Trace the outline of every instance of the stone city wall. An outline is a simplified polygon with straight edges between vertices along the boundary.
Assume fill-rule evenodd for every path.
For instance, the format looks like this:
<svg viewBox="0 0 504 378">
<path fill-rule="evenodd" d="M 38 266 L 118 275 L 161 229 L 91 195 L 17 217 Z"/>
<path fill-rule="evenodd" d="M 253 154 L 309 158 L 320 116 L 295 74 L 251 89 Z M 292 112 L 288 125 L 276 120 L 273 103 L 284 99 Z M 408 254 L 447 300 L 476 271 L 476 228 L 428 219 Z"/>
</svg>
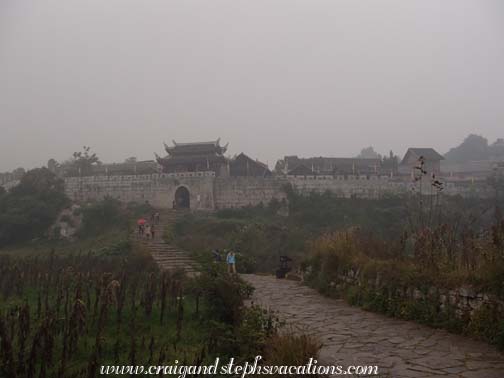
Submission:
<svg viewBox="0 0 504 378">
<path fill-rule="evenodd" d="M 271 178 L 241 177 L 215 177 L 214 172 L 190 172 L 186 173 L 116 176 L 99 176 L 65 179 L 65 186 L 66 194 L 73 200 L 78 202 L 98 200 L 108 196 L 115 198 L 124 202 L 148 202 L 152 205 L 159 208 L 172 208 L 176 190 L 181 187 L 187 188 L 190 194 L 190 208 L 194 210 L 208 210 L 256 205 L 262 203 L 267 204 L 274 198 L 281 200 L 286 196 L 281 187 L 287 182 L 281 179 Z"/>
<path fill-rule="evenodd" d="M 379 198 L 388 193 L 393 193 L 397 194 L 404 193 L 408 190 L 408 186 L 403 182 L 399 182 L 391 181 L 388 176 L 357 176 L 350 175 L 346 176 L 288 176 L 288 180 L 292 185 L 296 189 L 301 193 L 307 194 L 311 192 L 322 193 L 326 191 L 330 191 L 343 198 L 359 197 L 370 198 Z"/>
<path fill-rule="evenodd" d="M 273 199 L 281 200 L 286 198 L 286 194 L 282 187 L 288 183 L 285 179 L 279 178 L 245 177 L 218 177 L 215 181 L 215 206 L 217 209 L 228 208 L 235 208 L 259 205 L 260 203 L 267 204 Z"/>
<path fill-rule="evenodd" d="M 190 194 L 191 209 L 200 210 L 214 210 L 213 183 L 215 176 L 213 172 L 197 172 L 195 173 L 165 174 L 115 176 L 96 176 L 77 178 L 77 177 L 65 179 L 65 186 L 66 194 L 73 200 L 78 202 L 98 200 L 108 196 L 112 197 L 124 202 L 148 202 L 155 207 L 164 208 L 172 208 L 176 190 L 181 187 L 187 188 Z"/>
<path fill-rule="evenodd" d="M 265 178 L 261 177 L 216 177 L 214 172 L 188 172 L 182 173 L 114 176 L 73 177 L 65 179 L 66 194 L 76 202 L 97 200 L 109 196 L 125 202 L 148 202 L 158 208 L 172 208 L 176 190 L 182 186 L 187 188 L 190 194 L 190 208 L 196 210 L 208 210 L 248 206 L 262 203 L 267 204 L 274 198 L 280 200 L 286 197 L 282 187 L 289 183 L 301 194 L 330 191 L 344 198 L 356 197 L 371 198 L 379 198 L 387 194 L 400 194 L 411 192 L 413 186 L 410 182 L 385 176 L 294 176 Z M 480 197 L 488 197 L 493 195 L 493 191 L 482 183 L 446 182 L 444 194 Z M 430 183 L 425 181 L 423 193 L 429 194 Z"/>
<path fill-rule="evenodd" d="M 401 194 L 410 193 L 414 191 L 419 191 L 419 183 L 413 184 L 409 178 L 400 177 L 392 178 L 388 176 L 369 175 L 326 176 L 320 175 L 318 176 L 287 176 L 288 181 L 302 194 L 307 194 L 311 192 L 322 193 L 326 191 L 330 191 L 343 198 L 359 197 L 376 199 L 388 194 Z M 452 195 L 460 195 L 466 197 L 491 197 L 494 193 L 492 189 L 482 182 L 473 182 L 444 181 L 444 187 L 443 194 Z M 431 185 L 430 180 L 424 178 L 422 184 L 423 188 L 422 191 L 425 195 L 436 194 L 436 190 L 431 190 Z"/>
</svg>

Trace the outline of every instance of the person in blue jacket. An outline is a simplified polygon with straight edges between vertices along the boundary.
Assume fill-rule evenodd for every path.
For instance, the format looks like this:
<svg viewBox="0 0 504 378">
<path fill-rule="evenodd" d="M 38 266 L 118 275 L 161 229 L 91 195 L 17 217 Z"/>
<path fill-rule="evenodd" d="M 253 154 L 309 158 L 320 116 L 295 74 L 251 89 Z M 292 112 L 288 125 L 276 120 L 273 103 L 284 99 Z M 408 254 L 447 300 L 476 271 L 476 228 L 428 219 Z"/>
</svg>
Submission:
<svg viewBox="0 0 504 378">
<path fill-rule="evenodd" d="M 228 266 L 228 272 L 234 274 L 236 274 L 236 257 L 234 251 L 230 250 L 226 257 L 226 261 Z"/>
</svg>

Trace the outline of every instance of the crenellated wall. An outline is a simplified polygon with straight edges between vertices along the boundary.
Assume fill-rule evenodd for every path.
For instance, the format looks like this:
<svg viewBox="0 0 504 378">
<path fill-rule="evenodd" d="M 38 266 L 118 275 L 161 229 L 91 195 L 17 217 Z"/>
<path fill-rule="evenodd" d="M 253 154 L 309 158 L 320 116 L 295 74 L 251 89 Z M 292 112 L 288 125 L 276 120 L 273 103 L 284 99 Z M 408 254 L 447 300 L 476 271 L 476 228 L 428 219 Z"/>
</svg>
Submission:
<svg viewBox="0 0 504 378">
<path fill-rule="evenodd" d="M 410 182 L 385 176 L 306 176 L 268 177 L 216 177 L 214 172 L 187 172 L 183 173 L 116 176 L 99 176 L 65 179 L 66 194 L 76 202 L 96 200 L 109 196 L 125 202 L 148 202 L 158 208 L 172 208 L 176 190 L 182 186 L 187 188 L 190 194 L 190 208 L 196 210 L 208 210 L 248 206 L 262 203 L 267 204 L 274 198 L 281 200 L 286 197 L 283 187 L 287 184 L 291 184 L 301 194 L 330 191 L 344 198 L 358 197 L 371 198 L 379 198 L 387 194 L 399 194 L 411 192 L 413 186 Z M 447 182 L 443 193 L 454 195 L 488 197 L 494 193 L 486 185 L 463 182 Z M 428 194 L 430 184 L 426 181 L 423 193 Z"/>
<path fill-rule="evenodd" d="M 214 210 L 213 184 L 215 177 L 214 172 L 197 172 L 197 173 L 162 174 L 120 176 L 100 176 L 77 178 L 66 178 L 65 183 L 66 194 L 75 201 L 89 201 L 101 199 L 108 196 L 118 199 L 124 202 L 148 202 L 158 208 L 172 208 L 176 190 L 182 186 L 187 188 L 190 194 L 191 208 L 197 210 Z"/>
<path fill-rule="evenodd" d="M 410 180 L 403 177 L 399 178 L 391 178 L 388 176 L 361 175 L 333 176 L 287 176 L 288 181 L 301 193 L 306 194 L 312 192 L 322 193 L 326 191 L 330 191 L 344 198 L 358 197 L 367 198 L 379 198 L 387 194 L 401 194 L 410 193 L 414 191 L 419 192 L 419 183 L 413 184 Z M 491 197 L 494 193 L 492 189 L 484 183 L 480 182 L 473 183 L 469 182 L 445 181 L 443 193 L 449 195 L 460 195 L 466 197 Z M 435 194 L 436 190 L 431 190 L 430 179 L 423 179 L 422 185 L 423 185 L 422 193 L 426 195 Z"/>
<path fill-rule="evenodd" d="M 393 193 L 398 194 L 407 192 L 408 186 L 403 182 L 390 180 L 388 176 L 357 176 L 350 175 L 346 176 L 288 176 L 289 181 L 299 192 L 303 193 L 316 192 L 321 193 L 327 191 L 332 192 L 343 198 L 359 197 L 370 198 L 379 198 L 388 193 Z"/>
</svg>

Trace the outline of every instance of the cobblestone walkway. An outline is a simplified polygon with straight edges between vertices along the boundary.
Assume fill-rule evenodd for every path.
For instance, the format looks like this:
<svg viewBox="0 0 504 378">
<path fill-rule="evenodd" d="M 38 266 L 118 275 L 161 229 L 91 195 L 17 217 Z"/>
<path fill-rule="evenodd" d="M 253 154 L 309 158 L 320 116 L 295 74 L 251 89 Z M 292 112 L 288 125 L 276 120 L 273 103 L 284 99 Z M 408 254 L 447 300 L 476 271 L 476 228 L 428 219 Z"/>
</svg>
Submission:
<svg viewBox="0 0 504 378">
<path fill-rule="evenodd" d="M 411 322 L 391 318 L 350 306 L 343 301 L 326 298 L 315 291 L 294 281 L 278 280 L 271 276 L 242 275 L 242 277 L 256 288 L 253 298 L 253 302 L 278 312 L 281 318 L 298 329 L 318 336 L 323 344 L 319 359 L 325 364 L 356 365 L 378 365 L 381 373 L 384 377 L 403 378 L 438 378 L 442 377 L 459 378 L 504 378 L 504 355 L 489 345 Z"/>
</svg>

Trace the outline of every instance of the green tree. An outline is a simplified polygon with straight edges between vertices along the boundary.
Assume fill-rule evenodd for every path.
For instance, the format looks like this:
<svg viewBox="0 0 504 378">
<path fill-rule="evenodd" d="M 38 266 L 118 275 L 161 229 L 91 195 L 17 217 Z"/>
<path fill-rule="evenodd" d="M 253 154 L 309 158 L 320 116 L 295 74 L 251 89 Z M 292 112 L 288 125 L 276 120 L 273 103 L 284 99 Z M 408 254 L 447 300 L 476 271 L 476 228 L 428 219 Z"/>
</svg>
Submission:
<svg viewBox="0 0 504 378">
<path fill-rule="evenodd" d="M 72 158 L 69 163 L 69 174 L 74 175 L 83 176 L 92 175 L 93 171 L 93 167 L 101 164 L 100 160 L 96 154 L 91 152 L 91 148 L 88 146 L 83 146 L 83 151 L 74 152 Z"/>
<path fill-rule="evenodd" d="M 496 169 L 487 179 L 488 186 L 489 185 L 493 188 L 495 195 L 495 200 L 497 207 L 502 200 L 504 195 L 504 174 L 503 172 Z"/>
<path fill-rule="evenodd" d="M 12 171 L 12 173 L 16 179 L 20 179 L 26 172 L 24 168 L 20 167 Z"/>
<path fill-rule="evenodd" d="M 133 157 L 127 157 L 129 158 L 125 159 L 124 163 L 129 164 L 134 164 L 138 162 L 136 161 L 138 161 L 136 157 L 132 156 Z"/>
<path fill-rule="evenodd" d="M 393 175 L 397 174 L 399 162 L 399 159 L 397 155 L 394 155 L 393 151 L 391 150 L 388 157 L 384 156 L 382 160 L 382 166 L 381 168 L 382 172 L 389 174 L 390 173 L 395 174 Z"/>
<path fill-rule="evenodd" d="M 60 168 L 60 164 L 54 159 L 52 158 L 48 160 L 47 167 L 51 172 L 56 173 L 57 173 Z"/>
<path fill-rule="evenodd" d="M 122 209 L 120 201 L 111 197 L 105 197 L 104 199 L 88 205 L 82 208 L 83 222 L 80 234 L 84 236 L 91 236 L 96 235 L 106 229 L 119 226 L 125 226 L 126 217 Z"/>
<path fill-rule="evenodd" d="M 64 182 L 46 168 L 38 168 L 32 170 L 25 174 L 18 185 L 11 190 L 12 195 L 30 195 L 44 197 L 52 196 L 56 193 L 57 194 L 64 193 Z"/>
<path fill-rule="evenodd" d="M 363 148 L 357 157 L 357 158 L 366 159 L 381 159 L 381 155 L 376 152 L 372 146 L 368 146 L 370 147 Z"/>
<path fill-rule="evenodd" d="M 8 243 L 27 240 L 42 236 L 56 219 L 58 214 L 69 202 L 64 192 L 64 183 L 46 168 L 37 168 L 26 173 L 22 178 L 19 184 L 8 193 L 0 197 L 0 245 L 4 245 Z"/>
</svg>

